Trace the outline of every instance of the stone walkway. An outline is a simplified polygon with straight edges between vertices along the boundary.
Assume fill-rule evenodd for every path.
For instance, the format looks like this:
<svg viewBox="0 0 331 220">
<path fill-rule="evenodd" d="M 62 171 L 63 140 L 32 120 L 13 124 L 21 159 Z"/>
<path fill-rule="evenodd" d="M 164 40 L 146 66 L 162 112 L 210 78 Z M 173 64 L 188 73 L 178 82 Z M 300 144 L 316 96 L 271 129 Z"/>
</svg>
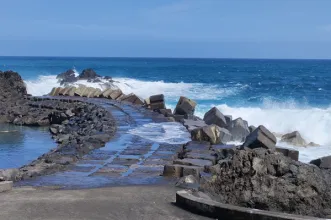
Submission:
<svg viewBox="0 0 331 220">
<path fill-rule="evenodd" d="M 129 133 L 131 129 L 140 127 L 150 123 L 162 123 L 166 122 L 166 118 L 162 115 L 150 111 L 143 108 L 126 104 L 122 105 L 114 101 L 103 99 L 89 99 L 88 101 L 96 104 L 101 105 L 111 112 L 117 123 L 118 130 L 114 138 L 102 148 L 93 151 L 68 170 L 64 172 L 60 172 L 52 175 L 39 177 L 35 179 L 19 182 L 15 186 L 22 186 L 26 185 L 33 186 L 49 186 L 63 188 L 87 188 L 100 187 L 114 185 L 148 184 L 165 183 L 169 181 L 159 175 L 163 174 L 164 165 L 169 164 L 173 161 L 173 157 L 178 150 L 182 148 L 182 144 L 167 144 L 154 142 Z"/>
</svg>

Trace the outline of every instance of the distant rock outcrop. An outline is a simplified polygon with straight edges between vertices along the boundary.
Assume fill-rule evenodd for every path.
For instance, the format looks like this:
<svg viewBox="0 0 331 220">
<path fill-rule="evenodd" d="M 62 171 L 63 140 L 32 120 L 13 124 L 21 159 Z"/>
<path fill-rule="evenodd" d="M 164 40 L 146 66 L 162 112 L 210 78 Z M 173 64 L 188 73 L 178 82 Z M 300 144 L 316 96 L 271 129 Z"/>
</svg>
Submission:
<svg viewBox="0 0 331 220">
<path fill-rule="evenodd" d="M 21 77 L 17 72 L 11 71 L 6 71 L 4 72 L 0 71 L 0 100 L 4 100 L 6 98 L 14 98 L 26 96 L 27 94 L 26 86 Z"/>
<path fill-rule="evenodd" d="M 67 84 L 76 82 L 78 80 L 75 74 L 74 70 L 70 69 L 65 72 L 61 73 L 62 74 L 57 75 L 57 79 L 58 79 L 61 85 L 67 85 Z"/>
<path fill-rule="evenodd" d="M 96 73 L 93 69 L 89 68 L 88 69 L 84 69 L 80 75 L 78 77 L 79 79 L 92 80 L 98 77 L 102 77 Z"/>
<path fill-rule="evenodd" d="M 79 75 L 80 76 L 76 76 L 76 72 L 72 69 L 66 71 L 57 75 L 57 79 L 59 80 L 60 85 L 67 86 L 80 80 L 87 80 L 88 82 L 99 83 L 103 81 L 101 80 L 104 80 L 109 83 L 110 83 L 114 82 L 110 76 L 107 76 L 103 77 L 97 74 L 93 69 L 89 68 L 88 69 L 84 69 Z"/>
</svg>

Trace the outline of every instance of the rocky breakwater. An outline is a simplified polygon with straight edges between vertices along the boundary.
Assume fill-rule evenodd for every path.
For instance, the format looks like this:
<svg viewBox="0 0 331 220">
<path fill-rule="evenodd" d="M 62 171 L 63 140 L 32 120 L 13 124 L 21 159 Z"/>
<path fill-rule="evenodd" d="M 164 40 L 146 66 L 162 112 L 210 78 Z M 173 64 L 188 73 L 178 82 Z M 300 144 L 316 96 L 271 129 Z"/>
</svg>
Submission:
<svg viewBox="0 0 331 220">
<path fill-rule="evenodd" d="M 50 131 L 58 146 L 49 152 L 41 156 L 29 164 L 20 168 L 14 169 L 0 170 L 0 178 L 3 180 L 11 180 L 16 181 L 29 178 L 40 175 L 48 174 L 65 169 L 85 154 L 94 149 L 102 147 L 113 135 L 116 129 L 116 126 L 111 113 L 99 106 L 73 100 L 66 100 L 32 97 L 27 95 L 26 88 L 23 81 L 17 72 L 7 71 L 5 72 L 0 72 L 0 115 L 1 123 L 12 123 L 17 125 L 36 126 L 50 126 Z"/>
<path fill-rule="evenodd" d="M 235 149 L 231 154 L 217 161 L 217 164 L 209 168 L 212 178 L 202 184 L 200 189 L 219 202 L 252 208 L 296 214 L 320 217 L 325 217 L 331 215 L 331 181 L 331 173 L 329 169 L 322 169 L 314 165 L 307 164 L 296 161 L 275 151 L 275 137 L 263 127 L 261 126 L 247 137 L 247 141 L 238 149 Z"/>
<path fill-rule="evenodd" d="M 64 72 L 57 75 L 57 78 L 59 82 L 62 86 L 67 86 L 73 83 L 78 82 L 81 80 L 85 80 L 88 82 L 101 83 L 99 82 L 105 81 L 105 82 L 110 84 L 110 83 L 114 82 L 111 77 L 103 77 L 97 74 L 93 69 L 89 68 L 88 69 L 84 69 L 78 76 L 74 70 L 70 69 Z"/>
<path fill-rule="evenodd" d="M 177 186 L 198 192 L 206 199 L 219 202 L 223 204 L 229 204 L 242 207 L 310 216 L 323 217 L 330 217 L 331 211 L 331 175 L 330 156 L 313 161 L 309 164 L 302 163 L 284 155 L 276 150 L 276 137 L 268 130 L 264 126 L 260 126 L 246 137 L 244 144 L 238 146 L 230 145 L 214 145 L 209 142 L 192 141 L 185 145 L 179 153 L 173 163 L 165 166 L 164 171 L 165 176 L 183 177 L 178 181 Z M 199 210 L 201 214 L 204 210 Z"/>
<path fill-rule="evenodd" d="M 49 94 L 51 96 L 74 96 L 92 98 L 105 98 L 134 104 L 139 105 L 143 105 L 144 103 L 143 99 L 132 93 L 130 94 L 125 94 L 118 88 L 114 85 L 111 77 L 102 77 L 96 73 L 93 69 L 85 69 L 78 77 L 73 70 L 69 70 L 65 72 L 58 75 L 57 77 L 60 83 L 64 87 L 54 87 Z M 82 79 L 88 82 L 97 83 L 101 83 L 102 87 L 106 88 L 102 90 L 99 88 L 89 87 L 79 83 Z"/>
<path fill-rule="evenodd" d="M 180 178 L 176 186 L 198 192 L 206 198 L 226 204 L 249 208 L 303 215 L 321 217 L 330 217 L 331 213 L 331 157 L 324 157 L 313 161 L 309 164 L 298 162 L 299 151 L 276 147 L 277 140 L 273 133 L 263 126 L 256 127 L 247 125 L 249 123 L 241 118 L 233 120 L 231 116 L 224 116 L 217 108 L 213 108 L 205 114 L 203 119 L 194 116 L 195 101 L 186 101 L 184 111 L 174 111 L 182 116 L 175 119 L 180 122 L 191 132 L 192 141 L 184 145 L 171 163 L 165 165 L 163 175 Z M 293 143 L 300 146 L 308 146 L 298 132 L 293 132 L 282 137 L 282 142 Z M 244 142 L 239 145 L 227 145 L 231 141 Z M 183 97 L 175 108 L 181 108 Z"/>
</svg>

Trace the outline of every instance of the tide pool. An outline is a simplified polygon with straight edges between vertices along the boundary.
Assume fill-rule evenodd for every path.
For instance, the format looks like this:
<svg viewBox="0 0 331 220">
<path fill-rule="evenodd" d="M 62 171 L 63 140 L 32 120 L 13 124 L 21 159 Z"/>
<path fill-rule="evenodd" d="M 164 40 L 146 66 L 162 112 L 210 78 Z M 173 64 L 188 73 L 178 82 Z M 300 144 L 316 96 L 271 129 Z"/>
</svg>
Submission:
<svg viewBox="0 0 331 220">
<path fill-rule="evenodd" d="M 52 139 L 47 127 L 39 128 L 19 126 L 16 126 L 8 124 L 0 124 L 0 169 L 17 168 L 22 166 L 36 159 L 41 155 L 47 152 L 52 148 L 56 147 L 56 145 Z"/>
</svg>

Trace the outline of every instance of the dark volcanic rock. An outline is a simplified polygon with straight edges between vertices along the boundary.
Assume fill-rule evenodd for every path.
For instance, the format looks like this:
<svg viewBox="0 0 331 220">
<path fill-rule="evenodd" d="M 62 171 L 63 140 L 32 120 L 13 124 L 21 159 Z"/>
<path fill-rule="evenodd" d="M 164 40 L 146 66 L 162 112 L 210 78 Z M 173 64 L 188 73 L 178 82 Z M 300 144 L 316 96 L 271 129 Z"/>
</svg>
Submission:
<svg viewBox="0 0 331 220">
<path fill-rule="evenodd" d="M 256 127 L 252 125 L 250 126 L 249 127 L 249 131 L 252 133 L 256 128 Z"/>
<path fill-rule="evenodd" d="M 323 217 L 327 215 L 327 210 L 331 209 L 331 190 L 330 186 L 331 180 L 330 172 L 310 165 L 295 161 L 279 153 L 275 153 L 262 148 L 249 149 L 243 150 L 236 150 L 234 155 L 224 160 L 219 161 L 217 165 L 211 167 L 214 177 L 212 180 L 202 185 L 201 189 L 206 192 L 210 193 L 214 198 L 221 202 L 241 206 L 273 211 L 278 211 L 296 214 Z"/>
<path fill-rule="evenodd" d="M 262 125 L 260 125 L 260 126 L 247 136 L 245 142 L 242 147 L 247 147 L 252 149 L 255 148 L 259 148 L 261 147 L 267 149 L 274 149 L 277 141 L 276 137 L 267 129 Z"/>
<path fill-rule="evenodd" d="M 191 131 L 191 134 L 192 140 L 199 141 L 207 141 L 211 143 L 212 144 L 216 144 L 220 143 L 220 133 L 219 129 L 221 129 L 216 125 L 209 125 L 203 127 L 197 128 Z"/>
<path fill-rule="evenodd" d="M 113 135 L 116 129 L 115 123 L 110 112 L 97 105 L 69 100 L 53 100 L 46 98 L 28 97 L 24 83 L 19 74 L 11 71 L 4 72 L 0 72 L 0 123 L 5 122 L 19 125 L 38 126 L 50 125 L 50 131 L 54 138 L 59 144 L 56 149 L 50 151 L 29 164 L 20 168 L 14 172 L 10 170 L 1 170 L 0 174 L 0 178 L 16 181 L 40 175 L 50 174 L 60 170 L 64 170 L 70 164 L 76 161 L 82 156 L 94 149 L 102 147 Z"/>
<path fill-rule="evenodd" d="M 60 124 L 64 121 L 68 119 L 68 116 L 64 113 L 57 112 L 53 112 L 49 114 L 49 118 L 50 124 Z"/>
<path fill-rule="evenodd" d="M 331 156 L 328 156 L 324 157 L 314 160 L 311 161 L 310 164 L 313 164 L 321 168 L 326 169 L 331 169 Z"/>
<path fill-rule="evenodd" d="M 20 75 L 16 72 L 10 71 L 6 71 L 4 72 L 0 71 L 0 100 L 3 100 L 7 98 L 13 99 L 11 98 L 22 98 L 27 95 L 27 92 L 25 84 L 22 79 Z"/>
<path fill-rule="evenodd" d="M 57 75 L 57 80 L 58 78 L 61 85 L 66 85 L 77 81 L 78 79 L 75 75 L 75 74 L 74 70 L 70 69 L 65 72 L 61 73 L 62 74 Z"/>
<path fill-rule="evenodd" d="M 176 106 L 174 113 L 174 115 L 184 115 L 187 119 L 189 115 L 190 116 L 194 115 L 196 105 L 198 104 L 194 101 L 185 97 L 181 96 Z"/>
<path fill-rule="evenodd" d="M 296 131 L 289 133 L 282 136 L 281 141 L 284 142 L 297 146 L 305 146 L 307 145 L 306 141 L 302 138 L 301 134 L 297 131 Z"/>
<path fill-rule="evenodd" d="M 80 74 L 78 78 L 81 79 L 92 80 L 97 78 L 101 76 L 97 74 L 94 70 L 89 68 L 90 69 L 84 69 L 81 74 Z"/>
<path fill-rule="evenodd" d="M 204 116 L 204 118 L 203 120 L 209 125 L 214 124 L 222 128 L 224 128 L 228 125 L 227 124 L 226 120 L 223 114 L 215 107 L 214 107 L 208 111 Z"/>
<path fill-rule="evenodd" d="M 292 149 L 284 148 L 276 146 L 276 151 L 281 153 L 286 156 L 291 158 L 293 160 L 298 161 L 299 157 L 299 151 Z"/>
<path fill-rule="evenodd" d="M 228 127 L 228 129 L 232 135 L 232 140 L 235 141 L 245 141 L 246 137 L 250 132 L 248 127 L 248 123 L 244 120 L 242 118 L 238 118 L 234 120 L 233 120 L 230 127 Z"/>
</svg>

